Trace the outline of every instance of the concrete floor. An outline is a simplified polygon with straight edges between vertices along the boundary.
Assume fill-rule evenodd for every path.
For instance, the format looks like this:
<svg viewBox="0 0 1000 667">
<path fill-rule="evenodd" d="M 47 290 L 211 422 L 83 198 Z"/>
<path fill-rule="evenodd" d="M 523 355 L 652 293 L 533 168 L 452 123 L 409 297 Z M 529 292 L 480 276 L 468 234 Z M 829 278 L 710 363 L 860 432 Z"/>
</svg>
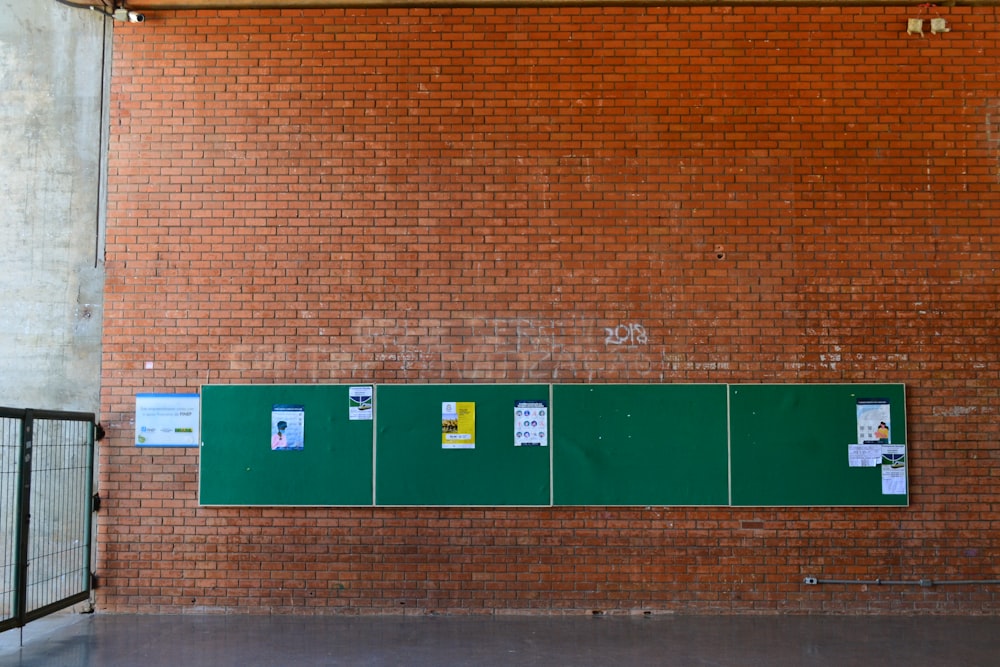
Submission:
<svg viewBox="0 0 1000 667">
<path fill-rule="evenodd" d="M 456 617 L 358 617 L 73 615 L 39 620 L 25 628 L 0 634 L 0 667 L 173 667 L 454 666 L 629 666 L 636 665 L 738 667 L 768 666 L 996 667 L 1000 664 L 1000 617 L 669 616 L 637 617 L 542 616 Z"/>
</svg>

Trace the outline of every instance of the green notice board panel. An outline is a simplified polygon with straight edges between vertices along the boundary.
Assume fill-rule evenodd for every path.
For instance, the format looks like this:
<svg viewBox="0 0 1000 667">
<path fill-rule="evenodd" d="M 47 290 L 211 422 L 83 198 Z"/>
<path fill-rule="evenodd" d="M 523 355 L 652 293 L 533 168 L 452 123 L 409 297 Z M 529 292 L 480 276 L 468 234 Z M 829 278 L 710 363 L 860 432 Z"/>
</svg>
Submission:
<svg viewBox="0 0 1000 667">
<path fill-rule="evenodd" d="M 456 384 L 452 385 L 379 385 L 376 390 L 377 424 L 376 504 L 381 505 L 416 506 L 449 505 L 495 505 L 548 506 L 550 502 L 550 446 L 516 446 L 515 427 L 515 410 L 518 402 L 528 401 L 548 406 L 549 385 L 492 385 Z M 454 440 L 444 442 L 445 404 L 462 404 L 463 413 L 450 433 Z M 474 427 L 469 427 L 470 405 L 474 413 Z"/>
<path fill-rule="evenodd" d="M 485 506 L 906 506 L 909 502 L 907 477 L 905 395 L 903 384 L 777 385 L 640 385 L 456 384 L 452 385 L 360 385 L 371 393 L 349 391 L 359 385 L 205 385 L 201 395 L 202 438 L 199 486 L 201 504 L 221 506 Z M 351 400 L 354 393 L 368 401 Z"/>
<path fill-rule="evenodd" d="M 553 389 L 554 440 L 553 449 L 553 495 L 555 505 L 729 505 L 726 385 L 556 385 Z"/>
<path fill-rule="evenodd" d="M 879 442 L 874 432 L 883 420 L 888 431 L 887 444 L 906 445 L 905 393 L 903 384 L 844 384 L 840 385 L 730 385 L 732 504 L 738 506 L 903 506 L 908 504 L 905 458 L 894 466 L 880 462 L 876 465 L 850 465 L 849 447 L 868 439 Z M 870 425 L 870 414 L 889 416 Z M 888 474 L 891 482 L 885 486 L 884 473 Z M 902 474 L 902 489 L 898 479 Z"/>
<path fill-rule="evenodd" d="M 291 505 L 310 506 L 373 505 L 373 420 L 350 419 L 351 398 L 348 385 L 207 385 L 202 387 L 202 440 L 200 470 L 200 504 L 205 505 Z M 279 421 L 285 424 L 281 437 L 275 438 Z"/>
</svg>

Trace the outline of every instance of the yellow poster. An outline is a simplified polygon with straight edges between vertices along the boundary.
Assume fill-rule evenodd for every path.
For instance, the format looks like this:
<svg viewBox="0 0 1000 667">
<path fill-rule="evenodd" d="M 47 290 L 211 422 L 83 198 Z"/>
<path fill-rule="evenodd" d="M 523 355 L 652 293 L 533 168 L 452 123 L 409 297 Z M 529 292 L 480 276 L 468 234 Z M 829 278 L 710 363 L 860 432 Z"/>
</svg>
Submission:
<svg viewBox="0 0 1000 667">
<path fill-rule="evenodd" d="M 449 449 L 475 449 L 475 402 L 443 402 L 442 407 L 442 448 Z"/>
</svg>

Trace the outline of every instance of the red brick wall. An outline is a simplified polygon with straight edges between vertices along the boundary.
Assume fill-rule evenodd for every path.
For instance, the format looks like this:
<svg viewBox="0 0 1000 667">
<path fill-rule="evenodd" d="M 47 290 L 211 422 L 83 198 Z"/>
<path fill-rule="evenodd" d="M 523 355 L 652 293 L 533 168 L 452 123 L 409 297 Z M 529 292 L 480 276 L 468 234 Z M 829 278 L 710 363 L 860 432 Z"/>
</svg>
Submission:
<svg viewBox="0 0 1000 667">
<path fill-rule="evenodd" d="M 802 577 L 891 580 L 1000 578 L 998 271 L 1000 267 L 1000 9 L 958 8 L 601 8 L 150 13 L 146 24 L 116 26 L 112 105 L 103 406 L 109 437 L 101 446 L 100 607 L 116 611 L 223 609 L 244 612 L 561 611 L 660 612 L 998 613 L 998 586 L 803 586 Z M 908 387 L 911 507 L 902 509 L 565 508 L 561 509 L 214 509 L 197 507 L 197 451 L 132 448 L 136 391 L 196 391 L 202 383 L 519 382 L 904 382 Z M 953 31 L 923 38 L 905 34 L 907 17 L 945 16 Z M 616 345 L 607 328 L 641 325 L 646 335 Z"/>
</svg>

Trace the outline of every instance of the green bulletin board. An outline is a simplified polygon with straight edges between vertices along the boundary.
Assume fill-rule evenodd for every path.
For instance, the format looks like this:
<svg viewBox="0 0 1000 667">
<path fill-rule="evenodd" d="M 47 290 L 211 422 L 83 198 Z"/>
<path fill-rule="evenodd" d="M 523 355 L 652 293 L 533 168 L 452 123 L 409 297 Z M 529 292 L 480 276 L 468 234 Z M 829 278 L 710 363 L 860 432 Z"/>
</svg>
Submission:
<svg viewBox="0 0 1000 667">
<path fill-rule="evenodd" d="M 253 505 L 358 506 L 373 504 L 373 419 L 350 420 L 349 385 L 207 385 L 202 387 L 202 442 L 199 486 L 201 505 Z M 273 416 L 288 406 L 301 407 L 304 417 L 302 449 L 272 450 Z"/>
<path fill-rule="evenodd" d="M 858 444 L 859 400 L 862 406 L 873 401 L 887 401 L 891 428 L 889 443 L 903 445 L 907 442 L 903 384 L 779 385 L 730 385 L 732 504 L 736 506 L 847 506 L 908 505 L 908 493 L 883 494 L 883 465 L 849 466 L 848 445 Z"/>
<path fill-rule="evenodd" d="M 556 385 L 553 389 L 553 407 L 555 438 L 553 447 L 554 499 L 556 505 L 728 505 L 728 458 L 725 385 Z"/>
<path fill-rule="evenodd" d="M 201 394 L 200 501 L 201 505 L 346 506 L 904 506 L 908 504 L 905 397 L 903 384 L 776 385 L 674 384 L 661 385 L 425 384 L 365 386 L 374 399 L 360 412 L 348 385 L 205 385 Z M 524 403 L 544 407 L 543 437 L 525 438 L 517 426 L 516 411 Z M 288 448 L 271 448 L 278 421 L 288 421 Z M 456 420 L 447 419 L 445 405 L 465 410 Z M 875 433 L 881 420 L 886 433 Z"/>
<path fill-rule="evenodd" d="M 511 385 L 457 384 L 453 385 L 379 385 L 376 392 L 377 423 L 376 504 L 381 505 L 495 505 L 550 506 L 550 446 L 515 446 L 515 403 L 525 401 L 549 403 L 549 385 Z M 475 413 L 474 448 L 446 449 L 442 442 L 442 405 L 450 402 L 474 403 Z"/>
</svg>

